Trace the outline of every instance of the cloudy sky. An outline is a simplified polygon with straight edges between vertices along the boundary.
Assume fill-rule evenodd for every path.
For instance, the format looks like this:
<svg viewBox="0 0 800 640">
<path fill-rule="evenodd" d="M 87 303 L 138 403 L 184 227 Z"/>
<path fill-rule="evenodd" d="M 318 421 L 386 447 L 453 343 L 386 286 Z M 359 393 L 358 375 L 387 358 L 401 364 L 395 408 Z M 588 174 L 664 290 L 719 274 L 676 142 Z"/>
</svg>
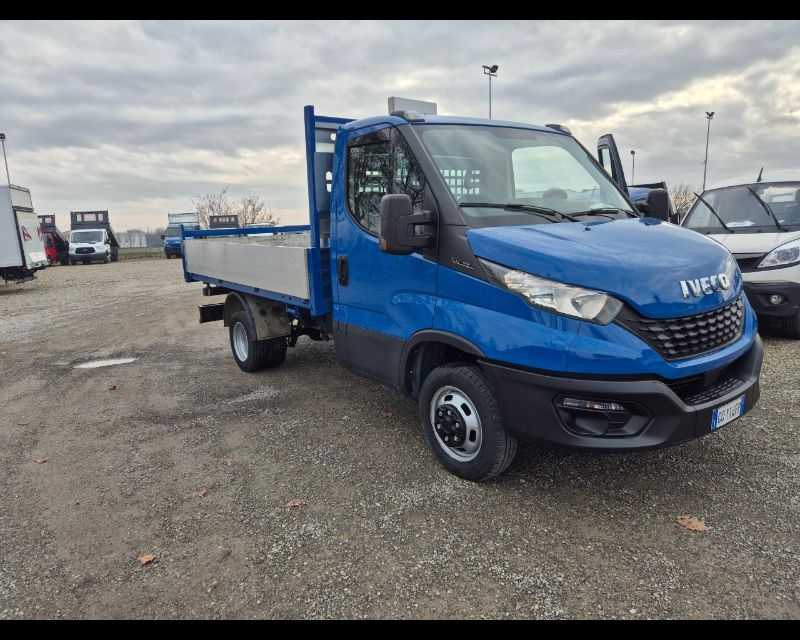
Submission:
<svg viewBox="0 0 800 640">
<path fill-rule="evenodd" d="M 711 130 L 708 183 L 734 175 L 757 174 L 759 167 L 796 168 L 800 135 L 800 22 L 703 22 L 363 22 L 340 23 L 246 22 L 35 22 L 0 22 L 0 131 L 5 132 L 12 183 L 30 187 L 37 212 L 56 212 L 62 228 L 68 227 L 69 210 L 110 209 L 115 229 L 163 225 L 168 211 L 192 211 L 192 197 L 228 186 L 230 195 L 259 194 L 290 223 L 307 217 L 302 117 L 304 104 L 314 104 L 319 114 L 358 118 L 386 112 L 388 95 L 436 101 L 442 114 L 486 117 L 489 93 L 482 64 L 499 64 L 499 78 L 493 82 L 493 117 L 532 123 L 563 122 L 590 149 L 600 134 L 613 131 L 629 172 L 631 147 L 636 150 L 636 181 L 702 182 L 707 110 L 716 111 Z"/>
</svg>

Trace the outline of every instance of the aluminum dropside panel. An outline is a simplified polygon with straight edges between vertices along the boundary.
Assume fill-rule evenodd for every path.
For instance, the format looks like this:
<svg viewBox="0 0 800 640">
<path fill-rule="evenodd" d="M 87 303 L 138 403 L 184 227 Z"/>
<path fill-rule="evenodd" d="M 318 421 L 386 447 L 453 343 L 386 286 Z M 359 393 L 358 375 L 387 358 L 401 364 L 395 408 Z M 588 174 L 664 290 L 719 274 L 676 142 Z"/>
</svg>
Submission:
<svg viewBox="0 0 800 640">
<path fill-rule="evenodd" d="M 184 244 L 184 252 L 186 263 L 186 271 L 191 274 L 230 282 L 265 291 L 272 291 L 304 300 L 310 300 L 307 247 L 273 246 L 258 243 L 238 242 L 233 238 L 226 242 L 221 239 L 185 239 Z"/>
</svg>

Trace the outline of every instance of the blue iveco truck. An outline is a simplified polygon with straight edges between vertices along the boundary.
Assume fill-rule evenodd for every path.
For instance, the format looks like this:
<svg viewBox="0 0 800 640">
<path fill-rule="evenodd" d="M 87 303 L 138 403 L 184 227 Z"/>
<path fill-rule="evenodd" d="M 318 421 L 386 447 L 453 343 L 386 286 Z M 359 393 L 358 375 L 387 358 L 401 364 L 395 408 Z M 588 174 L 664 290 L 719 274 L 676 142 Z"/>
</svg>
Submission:
<svg viewBox="0 0 800 640">
<path fill-rule="evenodd" d="M 223 321 L 228 328 L 233 358 L 244 372 L 278 366 L 303 334 L 314 340 L 333 339 L 340 363 L 355 372 L 393 387 L 418 401 L 420 424 L 435 455 L 447 470 L 470 480 L 485 480 L 503 472 L 515 455 L 518 441 L 537 441 L 591 450 L 626 451 L 671 445 L 712 433 L 752 409 L 758 398 L 763 349 L 736 262 L 726 248 L 701 235 L 665 222 L 670 208 L 665 190 L 652 189 L 637 207 L 590 153 L 562 127 L 426 115 L 405 111 L 355 121 L 314 115 L 313 107 L 305 109 L 310 224 L 306 226 L 184 231 L 184 279 L 205 283 L 204 295 L 225 295 L 224 302 L 200 305 L 200 322 Z"/>
<path fill-rule="evenodd" d="M 168 213 L 168 225 L 165 232 L 162 236 L 164 252 L 167 259 L 174 257 L 181 257 L 182 251 L 181 229 L 184 228 L 196 230 L 200 229 L 198 213 L 193 212 L 186 213 Z"/>
</svg>

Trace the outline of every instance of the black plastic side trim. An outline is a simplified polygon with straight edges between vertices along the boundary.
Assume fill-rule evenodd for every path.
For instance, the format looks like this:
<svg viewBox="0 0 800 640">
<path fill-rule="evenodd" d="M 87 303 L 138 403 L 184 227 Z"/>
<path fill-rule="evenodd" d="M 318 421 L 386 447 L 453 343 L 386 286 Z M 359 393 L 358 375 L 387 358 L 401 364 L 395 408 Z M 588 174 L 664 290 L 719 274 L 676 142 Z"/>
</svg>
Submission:
<svg viewBox="0 0 800 640">
<path fill-rule="evenodd" d="M 334 330 L 335 342 L 337 354 L 340 364 L 358 374 L 378 381 L 394 388 L 399 388 L 396 373 L 398 369 L 398 363 L 406 343 L 402 339 L 383 333 L 374 331 L 350 324 L 343 326 L 339 322 Z"/>
</svg>

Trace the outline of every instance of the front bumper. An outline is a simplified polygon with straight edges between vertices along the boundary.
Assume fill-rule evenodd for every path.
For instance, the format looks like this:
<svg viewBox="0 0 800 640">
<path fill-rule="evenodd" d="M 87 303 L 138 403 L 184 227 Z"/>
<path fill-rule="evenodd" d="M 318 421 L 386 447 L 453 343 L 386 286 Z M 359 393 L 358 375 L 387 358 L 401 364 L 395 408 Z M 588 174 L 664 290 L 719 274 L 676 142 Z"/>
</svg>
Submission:
<svg viewBox="0 0 800 640">
<path fill-rule="evenodd" d="M 181 245 L 169 246 L 165 244 L 164 249 L 165 255 L 181 257 L 182 254 L 181 249 Z"/>
<path fill-rule="evenodd" d="M 83 261 L 105 261 L 107 255 L 105 251 L 101 252 L 87 253 L 69 253 L 69 259 L 76 262 Z"/>
<path fill-rule="evenodd" d="M 480 363 L 490 380 L 497 397 L 506 430 L 519 440 L 544 442 L 575 448 L 614 451 L 654 448 L 673 445 L 711 433 L 713 410 L 744 395 L 744 412 L 748 412 L 759 399 L 759 377 L 763 359 L 763 344 L 757 335 L 752 346 L 745 354 L 727 366 L 687 379 L 668 381 L 607 376 L 599 378 L 557 376 L 510 367 L 486 361 Z M 567 397 L 619 403 L 624 407 L 629 418 L 623 427 L 619 427 L 619 420 L 625 420 L 625 413 L 583 412 L 562 407 L 562 400 Z M 611 426 L 605 434 L 590 433 L 581 425 L 602 423 L 607 421 Z"/>
<path fill-rule="evenodd" d="M 800 283 L 790 282 L 750 282 L 744 281 L 744 289 L 750 303 L 757 315 L 781 318 L 794 316 L 800 313 Z M 780 295 L 784 301 L 776 305 L 772 304 L 768 299 L 774 295 Z"/>
</svg>

